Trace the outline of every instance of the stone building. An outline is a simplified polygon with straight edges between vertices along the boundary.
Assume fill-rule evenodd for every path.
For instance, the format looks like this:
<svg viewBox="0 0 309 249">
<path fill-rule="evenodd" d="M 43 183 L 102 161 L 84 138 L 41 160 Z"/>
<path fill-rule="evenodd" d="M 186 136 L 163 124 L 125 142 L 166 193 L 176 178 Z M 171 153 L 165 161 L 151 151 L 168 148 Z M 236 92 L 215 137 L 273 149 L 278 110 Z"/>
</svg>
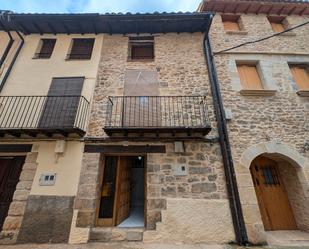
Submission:
<svg viewBox="0 0 309 249">
<path fill-rule="evenodd" d="M 70 242 L 140 240 L 150 242 L 223 243 L 235 240 L 226 187 L 223 166 L 218 141 L 211 92 L 203 49 L 203 40 L 209 24 L 201 14 L 186 14 L 174 15 L 162 14 L 155 18 L 156 22 L 151 29 L 128 31 L 123 33 L 104 36 L 96 86 L 94 93 L 89 125 L 85 140 L 85 146 L 79 188 L 75 202 Z M 146 16 L 144 25 L 149 25 L 152 19 Z M 165 27 L 164 20 L 168 20 L 170 27 Z M 118 164 L 118 173 L 112 171 Z M 194 28 L 192 18 L 197 22 Z"/>
<path fill-rule="evenodd" d="M 308 19 L 309 3 L 301 1 L 228 1 L 211 0 L 200 3 L 199 13 L 110 14 L 19 14 L 1 11 L 0 20 L 0 49 L 0 205 L 0 243 L 77 243 L 119 241 L 206 243 L 265 243 L 275 230 L 309 231 L 308 197 L 309 158 L 308 45 Z M 247 45 L 234 46 L 257 40 Z"/>
<path fill-rule="evenodd" d="M 93 14 L 77 15 L 73 14 L 53 15 L 1 12 L 1 44 L 6 44 L 2 49 L 1 69 L 0 162 L 2 166 L 15 172 L 11 178 L 9 171 L 2 172 L 4 181 L 3 188 L 9 195 L 0 197 L 0 201 L 5 204 L 1 213 L 2 220 L 1 243 L 54 242 L 85 243 L 89 241 L 159 241 L 195 243 L 226 243 L 235 239 L 219 144 L 211 92 L 204 55 L 203 40 L 209 29 L 211 17 L 210 13 L 119 14 L 103 15 Z"/>
<path fill-rule="evenodd" d="M 294 230 L 309 231 L 309 184 L 309 80 L 308 76 L 309 50 L 308 42 L 309 38 L 309 3 L 305 1 L 216 1 L 209 0 L 201 3 L 199 11 L 216 11 L 209 34 L 214 55 L 214 60 L 226 115 L 227 125 L 243 214 L 249 241 L 253 243 L 263 243 L 275 234 L 270 231 L 283 230 Z M 232 47 L 252 41 L 257 41 L 237 48 Z M 262 41 L 258 41 L 262 38 L 271 36 L 281 34 Z"/>
</svg>

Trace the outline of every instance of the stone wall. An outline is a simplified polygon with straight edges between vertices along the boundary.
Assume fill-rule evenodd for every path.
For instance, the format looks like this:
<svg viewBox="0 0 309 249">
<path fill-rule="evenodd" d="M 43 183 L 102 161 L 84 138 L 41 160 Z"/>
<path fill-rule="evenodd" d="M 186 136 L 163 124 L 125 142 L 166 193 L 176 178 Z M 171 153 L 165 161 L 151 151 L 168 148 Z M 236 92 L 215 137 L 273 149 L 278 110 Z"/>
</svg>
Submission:
<svg viewBox="0 0 309 249">
<path fill-rule="evenodd" d="M 309 151 L 305 145 L 309 143 L 309 98 L 297 96 L 295 82 L 289 68 L 288 63 L 308 63 L 309 59 L 308 53 L 309 49 L 308 45 L 309 33 L 308 27 L 304 26 L 288 34 L 276 37 L 265 41 L 244 46 L 226 53 L 216 55 L 215 59 L 224 105 L 232 114 L 232 120 L 228 121 L 228 129 L 232 148 L 232 152 L 244 215 L 250 242 L 259 243 L 265 242 L 265 234 L 249 169 L 251 161 L 246 159 L 244 154 L 247 149 L 249 154 L 268 144 L 281 144 L 290 149 L 282 150 L 283 155 L 291 150 L 303 163 L 299 165 L 306 175 L 308 171 L 306 167 L 309 156 Z M 241 15 L 241 21 L 247 32 L 233 33 L 225 32 L 219 13 L 214 18 L 210 33 L 214 52 L 273 34 L 272 30 L 266 15 Z M 258 63 L 260 74 L 264 88 L 268 90 L 274 90 L 273 95 L 267 97 L 262 91 L 254 96 L 245 96 L 241 94 L 242 87 L 239 78 L 236 65 L 237 61 Z M 292 26 L 308 21 L 308 17 L 296 16 L 287 16 L 287 22 Z M 249 149 L 257 145 L 262 145 L 253 150 Z M 273 153 L 278 153 L 276 150 L 268 149 Z M 264 154 L 267 150 L 260 150 Z"/>
<path fill-rule="evenodd" d="M 23 219 L 25 214 L 26 207 L 30 192 L 36 170 L 37 166 L 36 160 L 37 160 L 38 153 L 35 152 L 27 153 L 27 154 L 20 177 L 18 184 L 17 184 L 9 210 L 8 215 L 5 220 L 0 236 L 0 244 L 12 244 L 16 243 L 19 232 L 21 228 Z"/>
<path fill-rule="evenodd" d="M 151 154 L 147 156 L 147 227 L 151 229 L 155 228 L 156 222 L 161 221 L 161 210 L 166 209 L 166 198 L 173 198 L 208 199 L 214 199 L 218 200 L 227 198 L 224 174 L 220 154 L 220 150 L 218 144 L 211 144 L 195 142 L 185 142 L 185 153 L 174 153 L 174 148 L 172 143 L 166 144 L 166 154 Z M 182 164 L 187 165 L 188 174 L 184 176 L 175 176 L 173 171 L 178 164 Z"/>
<path fill-rule="evenodd" d="M 105 113 L 107 101 L 107 96 L 122 96 L 124 92 L 124 79 L 126 70 L 131 69 L 141 69 L 157 70 L 159 79 L 159 96 L 170 96 L 185 95 L 192 96 L 196 95 L 201 96 L 206 96 L 206 100 L 209 108 L 208 112 L 210 121 L 214 129 L 212 135 L 216 135 L 215 129 L 216 127 L 212 105 L 212 100 L 210 88 L 208 80 L 207 68 L 203 53 L 203 34 L 199 33 L 187 34 L 188 33 L 177 34 L 172 33 L 168 34 L 155 36 L 155 60 L 148 62 L 128 61 L 128 37 L 119 35 L 107 36 L 104 37 L 101 59 L 99 66 L 97 83 L 94 92 L 91 115 L 87 135 L 91 137 L 102 137 L 106 136 L 102 128 L 105 123 Z"/>
<path fill-rule="evenodd" d="M 73 212 L 73 206 L 74 196 L 71 197 L 67 196 L 38 196 L 30 195 L 28 199 L 21 227 L 17 239 L 17 243 L 67 243 L 69 238 L 71 224 Z"/>
<path fill-rule="evenodd" d="M 297 226 L 301 230 L 309 231 L 309 212 L 308 208 L 309 204 L 309 198 L 306 194 L 306 189 L 303 188 L 301 180 L 299 177 L 298 173 L 302 173 L 302 169 L 298 166 L 284 161 L 279 162 L 280 168 L 280 174 L 283 180 L 288 196 L 290 203 L 292 207 Z"/>
</svg>

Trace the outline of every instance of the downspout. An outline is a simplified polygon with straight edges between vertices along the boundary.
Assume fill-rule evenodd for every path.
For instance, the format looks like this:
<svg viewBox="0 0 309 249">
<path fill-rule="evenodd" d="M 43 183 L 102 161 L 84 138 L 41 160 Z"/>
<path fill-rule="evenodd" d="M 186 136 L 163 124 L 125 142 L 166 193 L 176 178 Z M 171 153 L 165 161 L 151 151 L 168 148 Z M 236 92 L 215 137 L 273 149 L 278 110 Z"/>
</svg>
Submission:
<svg viewBox="0 0 309 249">
<path fill-rule="evenodd" d="M 13 39 L 11 34 L 10 31 L 5 30 L 7 31 L 5 31 L 9 37 L 9 39 L 10 39 L 2 56 L 0 60 L 0 68 L 1 68 L 6 59 L 9 52 L 14 42 L 14 39 Z M 1 21 L 0 22 L 2 26 L 4 26 Z"/>
<path fill-rule="evenodd" d="M 15 53 L 13 58 L 0 84 L 0 92 L 1 92 L 8 78 L 13 67 L 20 52 L 24 44 L 24 39 L 21 34 L 17 31 L 16 32 L 17 34 L 21 40 L 21 41 L 18 47 L 16 52 Z"/>
<path fill-rule="evenodd" d="M 228 194 L 229 201 L 234 228 L 237 242 L 241 245 L 248 245 L 248 238 L 243 215 L 242 210 L 236 179 L 235 172 L 229 139 L 223 103 L 221 95 L 220 88 L 215 65 L 210 41 L 208 33 L 206 31 L 203 43 L 204 50 L 204 54 L 207 65 L 209 78 L 210 81 L 214 107 L 216 117 L 219 136 L 220 149 L 222 154 Z M 210 23 L 212 22 L 213 16 L 212 14 L 211 17 Z"/>
</svg>

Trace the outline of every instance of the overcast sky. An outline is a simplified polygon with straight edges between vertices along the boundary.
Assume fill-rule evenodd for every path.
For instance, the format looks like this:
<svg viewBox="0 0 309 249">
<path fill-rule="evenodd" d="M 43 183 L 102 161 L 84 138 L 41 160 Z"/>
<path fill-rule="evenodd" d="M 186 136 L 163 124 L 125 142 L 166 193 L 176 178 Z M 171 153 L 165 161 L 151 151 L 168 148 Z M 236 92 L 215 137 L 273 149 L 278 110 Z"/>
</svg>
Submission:
<svg viewBox="0 0 309 249">
<path fill-rule="evenodd" d="M 198 5 L 201 0 L 0 0 L 0 9 L 5 10 L 10 10 L 21 13 L 86 13 L 84 12 L 93 13 L 118 12 L 130 12 L 134 13 L 139 12 L 143 13 L 159 11 L 160 12 L 194 11 L 197 9 Z"/>
</svg>

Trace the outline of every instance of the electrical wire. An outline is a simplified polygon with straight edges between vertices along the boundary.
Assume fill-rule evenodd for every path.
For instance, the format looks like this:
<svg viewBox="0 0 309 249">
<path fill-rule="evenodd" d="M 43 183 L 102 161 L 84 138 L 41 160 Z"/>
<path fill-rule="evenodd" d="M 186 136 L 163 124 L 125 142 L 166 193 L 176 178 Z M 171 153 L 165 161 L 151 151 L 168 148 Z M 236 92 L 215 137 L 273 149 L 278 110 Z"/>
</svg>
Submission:
<svg viewBox="0 0 309 249">
<path fill-rule="evenodd" d="M 221 50 L 217 52 L 212 53 L 215 55 L 216 55 L 232 50 L 249 44 L 253 44 L 259 42 L 269 39 L 273 37 L 275 37 L 287 32 L 291 31 L 306 25 L 309 24 L 309 21 L 305 22 L 296 26 L 290 28 L 278 33 L 255 40 L 246 42 L 232 47 L 227 49 Z"/>
</svg>

